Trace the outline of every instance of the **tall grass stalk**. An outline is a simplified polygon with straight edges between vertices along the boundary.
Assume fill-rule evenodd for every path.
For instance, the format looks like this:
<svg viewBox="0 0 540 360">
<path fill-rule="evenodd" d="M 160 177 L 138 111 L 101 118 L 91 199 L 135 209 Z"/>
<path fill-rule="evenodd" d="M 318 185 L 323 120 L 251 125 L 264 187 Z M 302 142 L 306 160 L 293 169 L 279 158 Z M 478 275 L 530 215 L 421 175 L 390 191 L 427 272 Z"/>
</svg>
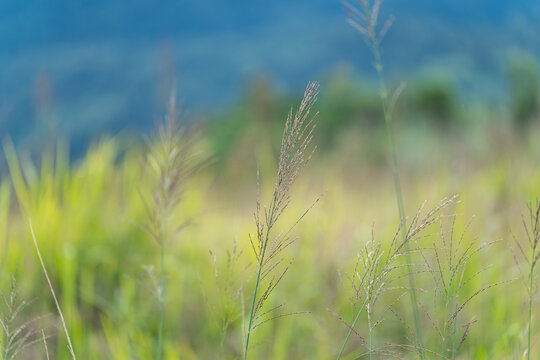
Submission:
<svg viewBox="0 0 540 360">
<path fill-rule="evenodd" d="M 318 83 L 310 83 L 307 87 L 302 101 L 295 115 L 291 111 L 288 116 L 283 134 L 277 175 L 272 198 L 269 206 L 261 210 L 260 200 L 257 200 L 255 216 L 256 230 L 256 240 L 251 239 L 251 244 L 256 257 L 257 263 L 256 277 L 246 334 L 244 353 L 244 359 L 247 359 L 250 341 L 252 333 L 255 328 L 276 318 L 286 316 L 291 314 L 280 315 L 262 320 L 263 315 L 268 315 L 281 306 L 276 307 L 258 316 L 258 312 L 287 271 L 287 267 L 282 271 L 277 270 L 283 259 L 276 258 L 282 251 L 293 243 L 296 239 L 289 236 L 290 232 L 309 210 L 309 208 L 287 232 L 273 236 L 272 231 L 291 200 L 290 190 L 298 175 L 310 159 L 312 154 L 308 153 L 314 130 L 314 117 L 310 117 L 310 111 L 318 96 Z M 277 271 L 277 275 L 272 275 Z"/>
<path fill-rule="evenodd" d="M 49 276 L 42 258 L 36 238 L 32 224 L 31 219 L 29 219 L 29 225 L 31 233 L 37 254 L 43 271 L 56 306 L 57 310 L 58 311 L 63 328 L 68 344 L 68 348 L 70 352 L 72 359 L 76 360 L 76 358 L 73 346 L 71 340 L 64 317 Z"/>
<path fill-rule="evenodd" d="M 158 303 L 158 332 L 156 354 L 156 359 L 161 360 L 163 356 L 165 299 L 166 293 L 166 249 L 169 242 L 185 225 L 176 226 L 174 230 L 171 230 L 170 218 L 180 202 L 188 180 L 203 164 L 193 152 L 193 136 L 185 136 L 184 129 L 180 127 L 176 120 L 177 113 L 175 92 L 173 91 L 170 97 L 169 108 L 165 124 L 159 125 L 154 139 L 148 139 L 149 150 L 146 160 L 147 167 L 152 171 L 154 178 L 150 198 L 151 200 L 145 202 L 148 217 L 145 229 L 160 247 L 160 266 L 158 286 L 156 290 Z"/>
<path fill-rule="evenodd" d="M 531 264 L 529 276 L 529 306 L 528 313 L 527 344 L 527 359 L 530 360 L 531 346 L 531 337 L 532 329 L 531 331 L 532 323 L 532 315 L 533 295 L 532 297 L 533 290 L 534 268 L 535 267 Z"/>
<path fill-rule="evenodd" d="M 372 51 L 374 57 L 375 67 L 379 83 L 380 94 L 391 161 L 391 165 L 398 210 L 402 227 L 407 228 L 405 211 L 394 136 L 392 127 L 394 106 L 403 88 L 399 87 L 390 98 L 384 75 L 384 70 L 380 50 L 380 44 L 383 39 L 392 25 L 393 19 L 389 18 L 379 31 L 378 26 L 378 20 L 380 8 L 384 0 L 375 0 L 372 5 L 369 0 L 358 0 L 360 7 L 359 9 L 347 2 L 344 2 L 350 16 L 347 21 L 359 31 L 366 43 Z M 422 330 L 420 322 L 418 301 L 416 293 L 415 278 L 413 271 L 409 267 L 409 291 L 415 326 L 417 346 L 420 357 L 424 359 Z M 406 263 L 410 264 L 412 259 L 407 251 Z M 403 241 L 406 235 L 403 231 Z"/>
<path fill-rule="evenodd" d="M 531 248 L 529 278 L 529 297 L 528 320 L 527 350 L 527 359 L 530 360 L 531 356 L 531 345 L 532 323 L 533 314 L 532 313 L 535 290 L 534 286 L 535 272 L 535 268 L 540 256 L 540 251 L 539 247 L 540 239 L 540 202 L 537 201 L 534 213 L 531 206 L 530 208 L 531 230 L 531 236 L 529 237 L 529 241 Z"/>
</svg>

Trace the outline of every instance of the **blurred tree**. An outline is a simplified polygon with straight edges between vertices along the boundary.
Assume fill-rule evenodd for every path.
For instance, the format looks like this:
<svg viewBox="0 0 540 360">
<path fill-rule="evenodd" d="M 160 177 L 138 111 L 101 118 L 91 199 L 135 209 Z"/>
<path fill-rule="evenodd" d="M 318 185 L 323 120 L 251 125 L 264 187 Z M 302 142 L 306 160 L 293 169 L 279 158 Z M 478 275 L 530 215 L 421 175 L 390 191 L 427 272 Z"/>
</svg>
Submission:
<svg viewBox="0 0 540 360">
<path fill-rule="evenodd" d="M 412 112 L 416 112 L 425 117 L 432 123 L 439 126 L 449 126 L 455 118 L 457 114 L 457 110 L 458 96 L 452 84 L 447 78 L 439 76 L 431 76 L 421 81 L 411 88 Z"/>
<path fill-rule="evenodd" d="M 377 128 L 381 125 L 379 120 L 382 116 L 382 112 L 380 108 L 380 100 L 376 91 L 365 81 L 353 79 L 353 75 L 349 69 L 343 68 L 339 68 L 329 77 L 325 91 L 321 94 L 321 98 L 319 104 L 320 111 L 317 136 L 319 137 L 318 142 L 319 146 L 328 147 L 333 146 L 343 133 L 349 131 L 352 126 L 359 126 L 365 131 L 369 129 Z"/>
<path fill-rule="evenodd" d="M 524 54 L 514 56 L 508 63 L 507 68 L 507 75 L 509 84 L 510 98 L 510 104 L 513 120 L 516 126 L 520 127 L 524 127 L 530 123 L 539 113 L 539 94 L 540 94 L 537 62 L 532 56 Z"/>
</svg>

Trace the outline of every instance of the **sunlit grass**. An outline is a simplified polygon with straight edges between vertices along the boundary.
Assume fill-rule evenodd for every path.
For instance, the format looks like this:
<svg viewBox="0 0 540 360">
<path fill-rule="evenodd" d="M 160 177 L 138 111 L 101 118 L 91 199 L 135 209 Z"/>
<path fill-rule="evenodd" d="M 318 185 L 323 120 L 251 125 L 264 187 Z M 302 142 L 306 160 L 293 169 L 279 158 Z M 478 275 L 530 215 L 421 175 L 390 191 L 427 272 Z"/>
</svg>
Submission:
<svg viewBox="0 0 540 360">
<path fill-rule="evenodd" d="M 30 318 L 42 314 L 51 314 L 49 320 L 59 327 L 55 308 L 38 262 L 33 252 L 26 217 L 31 216 L 39 240 L 40 249 L 61 304 L 75 349 L 87 359 L 112 359 L 153 358 L 155 349 L 157 328 L 156 307 L 151 294 L 137 281 L 145 265 L 153 264 L 160 251 L 137 225 L 143 223 L 146 213 L 138 191 L 146 186 L 141 165 L 143 146 L 125 149 L 115 138 L 98 141 L 83 158 L 69 163 L 65 146 L 60 146 L 33 163 L 5 143 L 5 154 L 10 162 L 10 177 L 5 176 L 0 191 L 2 289 L 8 289 L 12 273 L 17 271 L 22 298 L 37 300 L 24 316 Z M 291 222 L 320 194 L 324 195 L 321 201 L 295 230 L 295 234 L 306 240 L 289 249 L 295 260 L 282 284 L 268 301 L 277 305 L 283 301 L 289 311 L 310 311 L 310 314 L 270 323 L 257 334 L 257 342 L 250 352 L 252 358 L 335 358 L 348 330 L 335 316 L 336 311 L 348 320 L 355 315 L 339 282 L 338 272 L 354 265 L 356 255 L 371 237 L 372 226 L 378 239 L 392 239 L 399 221 L 387 171 L 383 165 L 354 166 L 338 152 L 319 153 L 308 170 L 291 190 L 295 199 L 284 220 Z M 172 243 L 165 255 L 168 272 L 168 305 L 163 327 L 167 335 L 163 345 L 165 359 L 213 359 L 219 354 L 222 335 L 219 311 L 239 311 L 240 303 L 236 301 L 233 309 L 210 305 L 219 299 L 211 250 L 219 262 L 237 241 L 238 250 L 250 251 L 248 234 L 252 231 L 252 208 L 257 190 L 254 160 L 258 154 L 253 154 L 252 163 L 231 183 L 226 171 L 211 167 L 196 176 L 175 216 L 195 219 L 182 235 L 191 241 Z M 476 217 L 464 239 L 466 243 L 477 237 L 477 244 L 505 238 L 512 232 L 521 229 L 520 214 L 526 212 L 525 203 L 540 192 L 538 164 L 528 145 L 510 142 L 501 150 L 496 143 L 487 145 L 491 152 L 446 163 L 447 153 L 460 153 L 449 140 L 440 144 L 444 151 L 427 155 L 422 166 L 404 164 L 403 182 L 407 190 L 407 213 L 415 213 L 413 205 L 459 192 L 460 202 L 453 211 L 466 215 L 458 218 L 456 226 L 460 232 L 472 214 Z M 476 321 L 459 351 L 462 357 L 483 359 L 517 357 L 527 348 L 526 315 L 528 303 L 521 283 L 513 282 L 491 290 L 471 302 L 463 315 Z M 469 264 L 470 273 L 492 264 L 491 270 L 463 290 L 465 299 L 483 285 L 518 277 L 507 247 L 496 244 Z M 242 322 L 240 316 L 232 316 L 223 345 L 223 358 L 239 358 L 242 354 Z M 408 331 L 401 322 L 389 317 L 376 331 L 375 343 L 403 343 Z M 47 340 L 51 358 L 65 359 L 70 357 L 65 337 L 58 335 Z M 239 287 L 250 274 L 242 271 L 251 262 L 248 256 L 240 256 L 237 263 Z M 354 335 L 350 337 L 348 358 L 365 353 Z M 406 303 L 397 303 L 394 309 L 412 324 L 412 315 Z M 26 358 L 45 357 L 43 346 L 37 345 L 25 352 Z M 262 162 L 261 174 L 272 174 L 276 164 Z M 418 287 L 433 289 L 432 280 L 420 277 Z M 272 180 L 262 178 L 263 193 L 271 192 Z M 363 336 L 367 335 L 367 324 L 361 321 L 356 330 Z M 426 338 L 426 348 L 441 348 L 434 339 Z M 430 320 L 422 317 L 422 325 L 430 332 Z M 532 336 L 532 354 L 538 353 L 538 345 Z"/>
</svg>

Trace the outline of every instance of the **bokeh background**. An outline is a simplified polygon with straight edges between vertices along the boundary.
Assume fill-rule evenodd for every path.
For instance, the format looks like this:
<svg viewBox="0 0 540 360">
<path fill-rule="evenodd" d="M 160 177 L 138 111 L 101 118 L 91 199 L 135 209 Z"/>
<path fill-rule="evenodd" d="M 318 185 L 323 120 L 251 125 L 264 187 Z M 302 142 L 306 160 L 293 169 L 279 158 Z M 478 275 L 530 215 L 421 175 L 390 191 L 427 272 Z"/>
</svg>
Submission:
<svg viewBox="0 0 540 360">
<path fill-rule="evenodd" d="M 289 311 L 311 311 L 310 315 L 272 322 L 258 332 L 252 356 L 259 359 L 334 359 L 348 330 L 334 313 L 349 319 L 354 313 L 340 284 L 338 272 L 352 269 L 358 252 L 374 232 L 383 241 L 391 241 L 399 223 L 388 158 L 387 143 L 372 56 L 359 34 L 348 24 L 340 0 L 256 1 L 181 0 L 83 1 L 4 0 L 0 2 L 0 178 L 0 288 L 6 295 L 14 272 L 22 299 L 35 299 L 16 322 L 47 314 L 37 322 L 46 330 L 51 358 L 69 359 L 69 353 L 31 241 L 27 218 L 32 218 L 44 258 L 64 310 L 77 352 L 82 359 L 154 359 L 157 322 L 155 297 L 145 289 L 145 269 L 159 266 L 159 248 L 139 226 L 147 220 L 142 198 L 151 190 L 151 180 L 142 162 L 148 145 L 144 140 L 164 118 L 172 89 L 183 109 L 180 120 L 194 129 L 197 151 L 212 160 L 188 185 L 174 219 L 191 223 L 167 249 L 166 359 L 193 359 L 240 358 L 242 351 L 241 299 L 233 289 L 253 290 L 252 255 L 248 235 L 255 231 L 252 215 L 257 195 L 257 173 L 260 169 L 263 203 L 271 193 L 282 131 L 289 109 L 297 106 L 308 81 L 320 81 L 315 155 L 293 190 L 293 204 L 282 220 L 284 230 L 318 197 L 323 197 L 295 231 L 301 240 L 285 256 L 295 259 L 271 303 L 285 302 Z M 380 18 L 396 18 L 381 48 L 389 88 L 407 84 L 395 110 L 394 126 L 407 215 L 412 215 L 425 200 L 429 207 L 445 197 L 458 193 L 461 201 L 449 210 L 462 215 L 456 223 L 458 233 L 475 217 L 463 241 L 489 242 L 523 237 L 521 214 L 527 211 L 524 204 L 540 195 L 540 88 L 538 66 L 540 55 L 540 2 L 535 0 L 386 0 Z M 524 325 L 526 290 L 518 280 L 483 293 L 464 314 L 464 321 L 477 320 L 459 354 L 462 359 L 521 358 L 526 340 Z M 508 248 L 503 240 L 471 262 L 471 272 L 492 266 L 463 290 L 465 298 L 486 284 L 519 278 Z M 377 344 L 403 343 L 408 327 L 391 319 L 378 332 Z M 46 359 L 41 342 L 23 352 L 22 359 Z M 425 318 L 426 346 L 439 346 L 431 319 Z M 234 273 L 227 270 L 227 256 L 235 246 L 242 254 Z M 366 351 L 357 338 L 348 345 L 347 360 Z M 395 306 L 406 321 L 411 321 L 410 307 L 405 300 Z M 223 337 L 223 316 L 232 321 Z M 430 289 L 429 279 L 420 278 L 418 285 Z M 432 298 L 421 298 L 427 310 Z"/>
<path fill-rule="evenodd" d="M 96 135 L 129 129 L 133 131 L 148 130 L 162 110 L 173 85 L 189 111 L 198 116 L 212 119 L 243 103 L 263 83 L 270 95 L 288 95 L 300 93 L 308 80 L 320 80 L 327 94 L 334 92 L 336 83 L 369 90 L 373 76 L 372 61 L 361 39 L 344 20 L 343 5 L 338 1 L 323 0 L 309 1 L 237 1 L 233 3 L 218 1 L 133 1 L 128 5 L 120 1 L 31 1 L 21 2 L 7 0 L 0 3 L 0 78 L 2 82 L 0 97 L 0 132 L 8 133 L 22 145 L 37 144 L 46 132 L 68 135 L 77 149 L 82 150 Z M 438 117 L 450 116 L 450 112 L 481 103 L 497 111 L 505 111 L 511 106 L 515 72 L 531 72 L 536 76 L 535 57 L 539 52 L 537 26 L 540 13 L 538 2 L 522 0 L 429 1 L 413 0 L 405 2 L 388 1 L 383 8 L 383 18 L 395 15 L 395 24 L 384 45 L 384 58 L 389 78 L 395 82 L 407 81 L 424 112 L 446 112 Z M 425 104 L 431 96 L 441 103 Z M 344 121 L 341 117 L 332 115 L 337 123 Z"/>
</svg>

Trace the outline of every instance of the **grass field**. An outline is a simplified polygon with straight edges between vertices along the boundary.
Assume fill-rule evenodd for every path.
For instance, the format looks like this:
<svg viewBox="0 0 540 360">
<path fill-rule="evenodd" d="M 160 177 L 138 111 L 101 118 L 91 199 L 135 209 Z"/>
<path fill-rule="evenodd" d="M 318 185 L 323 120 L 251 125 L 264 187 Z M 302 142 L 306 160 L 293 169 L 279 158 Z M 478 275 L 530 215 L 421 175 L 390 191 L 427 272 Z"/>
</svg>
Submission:
<svg viewBox="0 0 540 360">
<path fill-rule="evenodd" d="M 10 165 L 10 177 L 4 177 L 0 193 L 2 237 L 2 292 L 9 297 L 11 274 L 16 275 L 20 299 L 36 299 L 15 318 L 13 327 L 41 315 L 26 330 L 45 329 L 50 355 L 60 359 L 70 357 L 49 290 L 33 248 L 28 222 L 31 217 L 40 248 L 60 302 L 75 349 L 80 358 L 103 359 L 155 358 L 158 324 L 158 300 L 151 282 L 159 275 L 160 247 L 141 227 L 147 220 L 141 194 L 151 187 L 151 180 L 141 163 L 145 146 L 112 138 L 99 140 L 79 161 L 70 162 L 62 142 L 45 150 L 38 166 L 16 154 L 8 140 L 3 148 Z M 521 358 L 527 347 L 527 272 L 521 280 L 507 242 L 513 243 L 513 237 L 526 241 L 520 215 L 527 216 L 526 202 L 534 200 L 540 190 L 538 163 L 538 131 L 529 131 L 529 136 L 506 133 L 496 138 L 496 129 L 485 128 L 479 138 L 468 134 L 447 138 L 434 131 L 398 141 L 398 148 L 408 153 L 402 167 L 404 196 L 409 219 L 425 200 L 427 209 L 437 205 L 440 199 L 459 193 L 458 201 L 442 211 L 446 215 L 456 214 L 454 237 L 458 239 L 468 221 L 472 221 L 458 249 L 463 252 L 473 241 L 478 245 L 502 240 L 480 251 L 467 262 L 466 277 L 488 267 L 461 289 L 459 304 L 485 286 L 509 280 L 478 295 L 460 312 L 457 324 L 458 344 L 466 324 L 475 321 L 455 358 Z M 293 200 L 280 221 L 280 231 L 291 225 L 318 197 L 322 198 L 292 232 L 300 239 L 281 255 L 286 261 L 293 260 L 286 275 L 267 301 L 271 316 L 294 312 L 309 312 L 267 322 L 253 332 L 251 358 L 336 358 L 350 324 L 360 304 L 347 301 L 351 289 L 345 273 L 351 274 L 359 254 L 372 237 L 386 249 L 400 225 L 387 164 L 364 160 L 363 133 L 340 138 L 341 149 L 316 152 L 313 159 L 292 189 Z M 242 329 L 254 284 L 254 256 L 248 237 L 256 232 L 253 217 L 257 194 L 257 162 L 260 169 L 262 201 L 271 196 L 276 168 L 275 144 L 260 145 L 254 155 L 251 148 L 239 146 L 233 157 L 206 166 L 185 185 L 185 193 L 169 222 L 177 224 L 190 223 L 168 243 L 165 255 L 166 291 L 164 326 L 164 359 L 241 358 L 243 351 Z M 373 307 L 373 316 L 386 319 L 373 330 L 372 349 L 396 350 L 400 357 L 415 358 L 418 354 L 405 346 L 414 344 L 413 320 L 408 297 L 401 288 L 384 294 Z M 416 275 L 425 347 L 440 354 L 445 338 L 438 332 L 445 317 L 444 300 L 437 297 L 442 286 L 429 272 Z M 367 315 L 362 313 L 342 358 L 352 359 L 366 353 L 368 328 Z M 438 219 L 417 240 L 429 263 L 433 258 L 432 247 L 444 248 Z M 39 331 L 28 340 L 39 340 L 23 352 L 23 358 L 46 358 Z M 436 142 L 431 151 L 415 148 L 413 142 Z M 533 320 L 533 355 L 538 353 L 537 329 Z M 451 218 L 440 218 L 444 231 L 448 233 Z M 209 150 L 203 136 L 197 146 L 203 152 Z M 396 280 L 396 288 L 408 286 L 404 278 Z M 423 264 L 422 256 L 414 254 L 412 263 Z M 385 357 L 376 351 L 373 357 Z M 283 303 L 283 308 L 271 309 Z"/>
<path fill-rule="evenodd" d="M 0 185 L 0 326 L 0 359 L 378 359 L 536 359 L 540 354 L 537 295 L 539 283 L 537 264 L 540 259 L 540 170 L 539 83 L 535 63 L 529 58 L 509 66 L 510 100 L 500 108 L 462 102 L 444 80 L 419 85 L 399 98 L 402 87 L 388 88 L 379 46 L 389 26 L 377 22 L 381 1 L 359 0 L 359 9 L 348 6 L 349 22 L 359 31 L 372 52 L 379 87 L 366 91 L 352 82 L 336 80 L 329 91 L 309 82 L 302 100 L 290 110 L 266 91 L 263 83 L 254 88 L 248 101 L 213 123 L 188 125 L 178 112 L 174 91 L 161 125 L 145 141 L 128 133 L 96 139 L 84 155 L 73 157 L 68 140 L 51 135 L 42 149 L 18 149 L 7 135 L 2 141 L 3 158 Z"/>
</svg>

